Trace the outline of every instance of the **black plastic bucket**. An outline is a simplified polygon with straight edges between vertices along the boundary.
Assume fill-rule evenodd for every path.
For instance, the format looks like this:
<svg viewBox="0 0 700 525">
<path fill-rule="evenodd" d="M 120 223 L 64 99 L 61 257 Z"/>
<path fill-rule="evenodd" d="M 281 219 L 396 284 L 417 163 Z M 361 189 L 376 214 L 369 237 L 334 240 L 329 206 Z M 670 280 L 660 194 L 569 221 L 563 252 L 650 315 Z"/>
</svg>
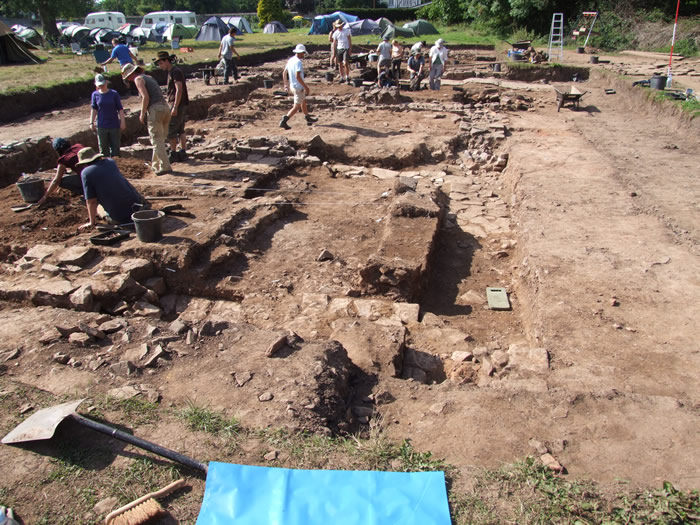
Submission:
<svg viewBox="0 0 700 525">
<path fill-rule="evenodd" d="M 334 77 L 334 73 L 332 72 L 326 72 L 325 75 L 325 80 L 329 82 L 331 82 L 332 81 Z"/>
<path fill-rule="evenodd" d="M 274 81 L 272 80 L 266 80 L 268 79 L 264 80 L 263 81 L 264 88 L 270 89 L 273 87 L 274 83 Z"/>
<path fill-rule="evenodd" d="M 355 87 L 362 87 L 363 85 L 363 79 L 361 78 L 354 78 L 353 80 L 352 78 L 352 82 L 354 86 Z"/>
<path fill-rule="evenodd" d="M 591 56 L 590 59 L 590 63 L 593 64 L 598 64 L 599 62 L 599 57 L 597 56 Z"/>
<path fill-rule="evenodd" d="M 131 217 L 134 223 L 137 236 L 140 241 L 145 242 L 156 242 L 162 238 L 162 223 L 165 214 L 161 211 L 155 210 L 142 210 L 137 212 L 133 213 Z"/>
<path fill-rule="evenodd" d="M 494 63 L 492 66 L 493 71 L 496 72 L 501 72 L 501 64 L 499 63 Z"/>
<path fill-rule="evenodd" d="M 650 87 L 653 89 L 664 90 L 667 80 L 667 76 L 663 75 L 654 75 L 650 80 Z"/>
<path fill-rule="evenodd" d="M 580 54 L 584 54 L 585 52 L 585 47 L 578 47 L 577 49 L 577 53 Z"/>
<path fill-rule="evenodd" d="M 33 203 L 40 200 L 44 193 L 44 180 L 37 178 L 28 178 L 16 183 L 16 185 L 24 202 L 29 203 Z"/>
</svg>

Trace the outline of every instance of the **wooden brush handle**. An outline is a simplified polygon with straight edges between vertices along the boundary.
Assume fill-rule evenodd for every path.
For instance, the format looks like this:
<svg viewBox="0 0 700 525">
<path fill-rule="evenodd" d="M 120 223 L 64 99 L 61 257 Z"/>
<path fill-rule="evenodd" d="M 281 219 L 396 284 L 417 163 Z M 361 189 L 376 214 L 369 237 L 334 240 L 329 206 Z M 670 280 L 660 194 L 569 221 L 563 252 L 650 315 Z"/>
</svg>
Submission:
<svg viewBox="0 0 700 525">
<path fill-rule="evenodd" d="M 152 498 L 158 498 L 166 495 L 185 485 L 185 479 L 180 479 L 155 492 L 147 494 L 108 514 L 105 519 L 105 525 L 110 525 L 116 517 Z"/>
</svg>

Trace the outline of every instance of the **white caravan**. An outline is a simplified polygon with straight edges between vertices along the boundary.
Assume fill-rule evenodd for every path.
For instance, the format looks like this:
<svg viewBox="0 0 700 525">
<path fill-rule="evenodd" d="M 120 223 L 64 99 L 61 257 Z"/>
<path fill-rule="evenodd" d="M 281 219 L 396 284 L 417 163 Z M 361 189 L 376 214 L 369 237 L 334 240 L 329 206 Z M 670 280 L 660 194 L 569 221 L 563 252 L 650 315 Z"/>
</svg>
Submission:
<svg viewBox="0 0 700 525">
<path fill-rule="evenodd" d="M 175 23 L 190 26 L 197 26 L 196 15 L 193 11 L 159 11 L 149 13 L 144 16 L 140 25 L 143 28 L 150 28 L 155 25 L 162 22 L 168 24 Z"/>
<path fill-rule="evenodd" d="M 117 29 L 126 23 L 125 15 L 120 12 L 97 12 L 93 13 L 89 13 L 85 19 L 84 25 L 90 28 L 102 28 Z"/>
</svg>

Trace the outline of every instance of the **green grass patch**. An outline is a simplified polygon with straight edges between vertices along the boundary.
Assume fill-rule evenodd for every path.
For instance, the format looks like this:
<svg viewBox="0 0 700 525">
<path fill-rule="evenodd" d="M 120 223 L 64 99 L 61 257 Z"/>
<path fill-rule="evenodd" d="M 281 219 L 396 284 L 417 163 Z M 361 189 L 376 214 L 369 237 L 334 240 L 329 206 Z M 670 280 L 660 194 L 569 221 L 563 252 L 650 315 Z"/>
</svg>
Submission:
<svg viewBox="0 0 700 525">
<path fill-rule="evenodd" d="M 105 418 L 105 413 L 110 412 L 118 412 L 123 413 L 124 417 L 130 425 L 137 426 L 146 424 L 155 423 L 160 420 L 160 408 L 158 404 L 150 402 L 140 397 L 135 397 L 127 399 L 118 399 L 108 396 L 100 396 L 95 399 L 93 405 L 94 409 L 90 414 L 91 417 Z"/>
<path fill-rule="evenodd" d="M 227 418 L 216 412 L 206 407 L 199 405 L 192 400 L 188 400 L 186 407 L 177 412 L 177 416 L 186 423 L 187 427 L 192 430 L 205 432 L 225 437 L 236 437 L 240 431 L 240 424 L 235 417 Z"/>
</svg>

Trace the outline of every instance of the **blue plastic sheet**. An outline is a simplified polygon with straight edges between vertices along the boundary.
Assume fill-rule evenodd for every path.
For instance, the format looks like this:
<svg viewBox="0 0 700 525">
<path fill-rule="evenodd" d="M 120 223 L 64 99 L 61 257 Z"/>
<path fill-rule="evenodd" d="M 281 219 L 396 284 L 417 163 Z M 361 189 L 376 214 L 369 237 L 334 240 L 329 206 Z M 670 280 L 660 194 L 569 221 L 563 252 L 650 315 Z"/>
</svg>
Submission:
<svg viewBox="0 0 700 525">
<path fill-rule="evenodd" d="M 309 525 L 313 524 L 334 525 L 451 525 L 444 472 L 399 473 L 395 472 L 316 470 L 300 470 L 209 462 L 204 498 L 196 525 Z"/>
</svg>

